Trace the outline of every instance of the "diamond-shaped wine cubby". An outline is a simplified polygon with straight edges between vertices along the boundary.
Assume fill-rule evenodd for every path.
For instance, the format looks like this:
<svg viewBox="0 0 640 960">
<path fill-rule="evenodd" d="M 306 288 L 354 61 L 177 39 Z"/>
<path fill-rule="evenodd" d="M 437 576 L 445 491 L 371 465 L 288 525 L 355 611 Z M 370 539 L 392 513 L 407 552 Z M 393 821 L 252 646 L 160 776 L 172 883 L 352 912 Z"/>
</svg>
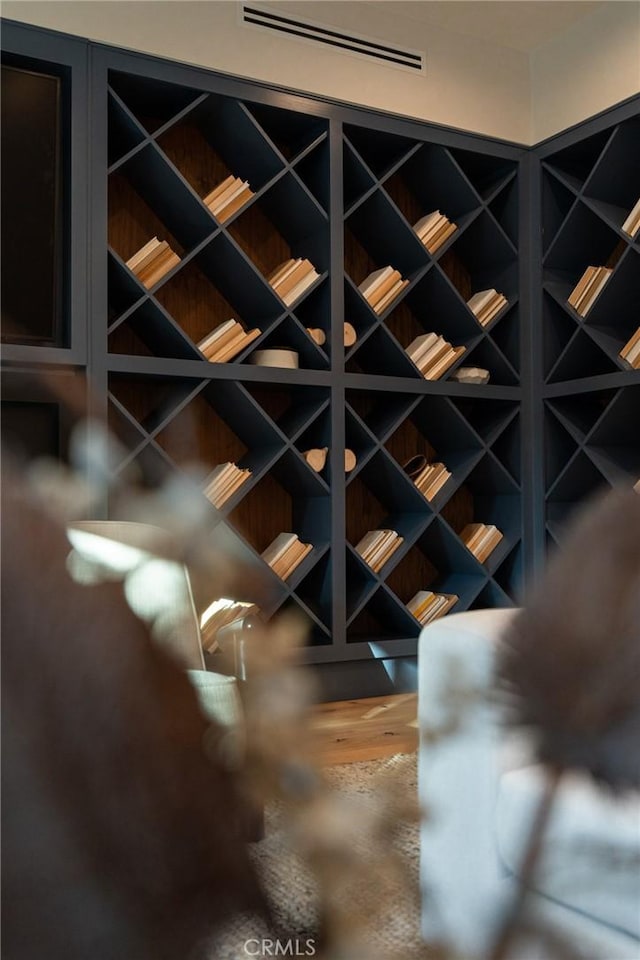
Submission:
<svg viewBox="0 0 640 960">
<path fill-rule="evenodd" d="M 164 129 L 156 139 L 157 144 L 195 191 L 215 219 L 225 223 L 248 203 L 280 173 L 283 167 L 282 160 L 265 139 L 242 103 L 222 97 L 208 96 L 201 99 L 193 110 L 183 112 L 171 126 Z M 239 184 L 245 184 L 248 189 L 236 191 L 237 202 L 232 205 L 213 202 L 213 197 L 223 196 L 214 192 L 233 176 Z"/>
<path fill-rule="evenodd" d="M 449 399 L 442 397 L 415 398 L 409 411 L 386 441 L 385 447 L 404 471 L 411 469 L 413 474 L 423 459 L 429 464 L 441 464 L 450 476 L 443 475 L 442 487 L 438 482 L 432 495 L 427 484 L 421 484 L 421 474 L 411 480 L 433 510 L 440 510 L 457 489 L 480 459 L 482 451 L 482 443 Z"/>
<path fill-rule="evenodd" d="M 527 572 L 524 559 L 524 550 L 521 543 L 510 551 L 501 563 L 493 570 L 492 579 L 487 586 L 496 589 L 496 606 L 504 606 L 509 604 L 502 601 L 504 597 L 517 605 L 523 603 L 524 590 L 528 582 Z M 501 591 L 501 599 L 500 595 L 497 591 Z"/>
<path fill-rule="evenodd" d="M 576 329 L 565 347 L 552 364 L 546 381 L 551 384 L 580 379 L 586 376 L 608 375 L 619 369 L 615 361 L 597 345 L 584 327 Z"/>
<path fill-rule="evenodd" d="M 139 146 L 148 136 L 147 132 L 142 125 L 129 110 L 121 99 L 114 91 L 110 89 L 108 97 L 108 163 L 110 167 L 119 161 L 130 152 Z M 194 99 L 198 95 L 194 93 Z"/>
<path fill-rule="evenodd" d="M 521 501 L 520 488 L 509 472 L 491 452 L 487 452 L 469 474 L 440 511 L 440 515 L 457 535 L 464 548 L 478 565 L 489 574 L 494 574 L 521 540 Z M 494 526 L 501 535 L 500 540 L 486 557 L 478 557 L 461 542 L 465 531 L 469 524 L 481 524 Z"/>
<path fill-rule="evenodd" d="M 492 288 L 505 297 L 509 305 L 515 303 L 518 293 L 517 248 L 496 220 L 485 210 L 456 236 L 448 252 L 440 258 L 439 264 L 465 303 L 476 293 Z M 505 307 L 484 327 L 477 321 L 479 329 L 490 330 L 503 314 Z"/>
<path fill-rule="evenodd" d="M 411 411 L 417 401 L 415 395 L 375 390 L 360 390 L 352 389 L 346 393 L 347 407 L 346 434 L 348 443 L 358 449 L 358 469 L 362 466 L 368 454 L 373 451 L 373 445 L 384 442 Z"/>
<path fill-rule="evenodd" d="M 416 637 L 420 628 L 418 623 L 402 602 L 384 585 L 379 585 L 373 592 L 366 607 L 360 609 L 347 620 L 347 643 L 357 643 L 365 641 L 373 644 L 377 642 L 402 640 Z"/>
<path fill-rule="evenodd" d="M 283 579 L 270 569 L 269 576 L 278 581 L 283 590 L 296 587 L 329 548 L 331 505 L 328 487 L 294 450 L 288 448 L 269 470 L 262 473 L 240 501 L 227 515 L 232 526 L 258 554 L 262 554 L 282 533 L 295 534 L 302 543 L 311 545 L 311 550 L 289 576 Z M 265 575 L 270 567 L 264 563 Z"/>
<path fill-rule="evenodd" d="M 347 372 L 415 378 L 420 376 L 420 372 L 407 355 L 405 348 L 411 341 L 399 332 L 398 325 L 394 325 L 397 336 L 382 323 L 377 323 L 364 332 L 363 328 L 354 323 L 359 335 L 354 346 L 347 350 L 345 355 Z M 407 317 L 407 309 L 404 303 L 395 315 Z M 349 311 L 350 322 L 357 321 L 358 309 Z M 348 290 L 345 302 L 354 302 Z M 416 324 L 411 324 L 417 328 Z"/>
<path fill-rule="evenodd" d="M 493 369 L 493 383 L 508 385 L 516 385 L 519 381 L 519 368 L 521 352 L 521 342 L 520 338 L 522 326 L 521 311 L 520 303 L 516 303 L 501 314 L 499 322 L 485 336 L 475 349 L 469 352 L 465 362 L 475 366 L 486 366 L 479 361 L 484 359 L 486 347 L 486 363 L 490 373 Z"/>
<path fill-rule="evenodd" d="M 502 157 L 498 157 L 459 148 L 449 148 L 449 152 L 482 201 L 488 204 L 497 195 L 514 176 L 517 171 L 517 165 L 513 160 Z"/>
<path fill-rule="evenodd" d="M 471 399 L 457 397 L 450 399 L 450 403 L 464 416 L 467 423 L 507 471 L 516 484 L 520 485 L 522 477 L 519 404 L 512 401 L 475 398 Z"/>
<path fill-rule="evenodd" d="M 479 340 L 468 345 L 466 352 L 452 368 L 451 372 L 455 372 L 456 366 L 467 366 L 476 367 L 486 372 L 490 378 L 487 382 L 498 385 L 515 386 L 519 383 L 519 373 L 520 329 L 519 310 L 517 306 L 510 309 L 501 317 L 499 325 Z"/>
<path fill-rule="evenodd" d="M 411 279 L 427 264 L 428 256 L 422 243 L 385 192 L 380 187 L 367 195 L 345 215 L 345 271 L 356 286 L 362 283 L 371 272 L 390 264 L 398 270 L 404 279 Z"/>
<path fill-rule="evenodd" d="M 108 327 L 108 347 L 110 353 L 134 356 L 152 356 L 188 359 L 200 359 L 201 355 L 186 332 L 156 298 L 145 297 L 123 313 Z M 180 284 L 194 271 L 192 266 L 185 275 L 180 274 Z M 200 329 L 209 328 L 208 322 L 205 318 L 200 324 Z"/>
<path fill-rule="evenodd" d="M 375 326 L 379 317 L 384 318 L 401 304 L 412 283 L 428 267 L 428 255 L 420 241 L 385 195 L 379 189 L 355 209 L 345 223 L 345 319 L 352 323 L 360 337 Z M 395 271 L 391 280 L 401 285 L 394 297 L 383 296 L 375 307 L 370 304 L 359 288 L 384 270 Z"/>
<path fill-rule="evenodd" d="M 325 128 L 312 143 L 302 151 L 298 158 L 293 161 L 293 171 L 313 196 L 324 211 L 328 212 L 330 208 L 330 182 L 327 174 L 329 162 L 329 142 L 327 130 Z"/>
<path fill-rule="evenodd" d="M 574 318 L 569 316 L 562 303 L 558 302 L 549 292 L 544 291 L 542 297 L 542 337 L 543 363 L 545 380 L 552 383 L 556 379 L 572 379 L 580 374 L 581 369 L 593 370 L 592 363 L 589 363 L 589 353 L 603 369 L 597 372 L 609 372 L 614 368 L 576 323 Z M 585 350 L 588 355 L 584 356 Z"/>
<path fill-rule="evenodd" d="M 251 268 L 224 236 L 218 234 L 156 292 L 154 298 L 166 313 L 190 340 L 193 357 L 203 357 L 195 347 L 215 329 L 231 319 L 236 320 L 247 331 L 255 328 L 267 330 L 277 317 L 280 310 Z M 229 270 L 235 271 L 235 275 L 243 278 L 242 287 L 235 287 L 229 280 Z"/>
<path fill-rule="evenodd" d="M 323 326 L 306 325 L 305 319 L 301 322 L 295 315 L 288 315 L 268 330 L 258 343 L 251 346 L 251 351 L 246 358 L 249 363 L 262 362 L 259 358 L 251 356 L 254 350 L 284 350 L 296 354 L 292 361 L 287 354 L 282 363 L 293 363 L 293 367 L 321 370 L 327 370 L 330 364 L 328 354 L 328 336 Z M 322 286 L 311 294 L 310 300 L 319 301 L 319 306 L 326 305 L 328 298 L 328 288 Z M 275 360 L 272 356 L 269 361 L 270 365 L 278 366 Z M 320 323 L 324 324 L 328 315 L 323 313 Z M 300 310 L 300 316 L 307 317 L 306 311 Z M 310 301 L 304 300 L 305 306 Z"/>
<path fill-rule="evenodd" d="M 330 401 L 329 393 L 326 388 L 304 386 L 282 382 L 259 383 L 245 381 L 244 388 L 289 441 L 301 448 L 303 444 L 302 438 L 312 431 L 319 430 L 318 434 L 314 433 L 316 439 L 321 436 L 325 443 L 329 442 L 330 437 L 327 431 L 327 419 Z"/>
<path fill-rule="evenodd" d="M 357 471 L 362 467 L 377 448 L 377 441 L 353 407 L 347 402 L 345 406 L 345 446 L 354 453 L 356 461 L 355 471 L 352 475 L 357 475 Z"/>
<path fill-rule="evenodd" d="M 108 77 L 110 95 L 114 94 L 122 114 L 129 118 L 133 118 L 136 125 L 148 136 L 155 134 L 184 110 L 188 110 L 202 98 L 202 92 L 190 87 L 153 78 L 130 74 L 110 69 Z"/>
<path fill-rule="evenodd" d="M 397 590 L 399 598 L 405 603 L 419 590 L 429 590 L 441 594 L 457 596 L 458 600 L 452 610 L 457 611 L 467 609 L 487 580 L 487 572 L 469 552 L 447 523 L 437 516 L 423 531 L 389 580 L 389 588 Z"/>
<path fill-rule="evenodd" d="M 383 187 L 412 227 L 431 212 L 438 211 L 461 231 L 479 209 L 478 197 L 447 150 L 435 144 L 421 144 L 418 150 L 413 150 L 405 161 L 395 165 L 391 173 L 383 179 Z M 433 256 L 439 256 L 452 241 L 450 236 L 441 245 L 434 243 Z"/>
<path fill-rule="evenodd" d="M 436 562 L 440 557 L 437 550 L 433 550 L 433 561 L 426 546 L 427 542 L 436 543 L 440 533 L 435 522 L 425 535 L 405 554 L 386 580 L 386 587 L 394 596 L 403 609 L 404 615 L 408 614 L 411 618 L 414 632 L 419 630 L 419 623 L 407 609 L 409 602 L 421 591 L 431 590 L 431 591 L 451 594 L 457 592 L 449 588 L 453 582 L 455 562 L 452 555 L 452 565 L 441 567 L 448 572 L 441 575 Z M 460 609 L 460 600 L 454 605 Z"/>
<path fill-rule="evenodd" d="M 612 372 L 627 368 L 619 354 L 637 328 L 637 306 L 640 302 L 640 286 L 637 275 L 640 257 L 636 251 L 629 247 L 622 255 L 588 313 L 582 318 L 560 298 L 568 291 L 568 285 L 549 284 L 544 296 L 543 313 L 545 344 L 545 364 L 547 371 L 547 381 L 551 383 Z M 571 314 L 573 328 L 567 322 L 567 314 Z"/>
<path fill-rule="evenodd" d="M 608 481 L 592 461 L 582 450 L 578 450 L 550 487 L 546 497 L 546 522 L 548 531 L 557 542 L 561 541 L 566 527 L 575 511 L 583 501 L 609 486 Z"/>
<path fill-rule="evenodd" d="M 441 266 L 450 254 L 445 254 L 437 265 L 433 266 L 420 280 L 406 298 L 407 305 L 420 327 L 405 333 L 399 326 L 395 328 L 403 340 L 415 333 L 420 334 L 433 331 L 440 334 L 454 346 L 464 345 L 467 352 L 479 342 L 482 332 L 474 317 Z"/>
<path fill-rule="evenodd" d="M 110 250 L 108 256 L 108 321 L 111 326 L 132 311 L 146 299 L 147 295 L 119 257 Z"/>
<path fill-rule="evenodd" d="M 355 159 L 356 158 L 372 180 L 379 181 L 390 175 L 419 149 L 419 144 L 412 138 L 349 124 L 344 125 L 345 144 Z"/>
<path fill-rule="evenodd" d="M 547 439 L 545 455 L 547 488 L 546 505 L 547 530 L 555 541 L 560 541 L 566 524 L 582 501 L 599 491 L 615 485 L 634 485 L 640 474 L 640 452 L 637 441 L 637 424 L 640 413 L 640 387 L 592 391 L 573 396 L 560 396 L 546 401 L 545 426 Z"/>
<path fill-rule="evenodd" d="M 331 421 L 328 404 L 321 413 L 313 419 L 297 437 L 295 441 L 296 448 L 307 464 L 323 479 L 325 483 L 330 484 L 331 465 L 334 457 L 343 458 L 343 451 L 332 448 Z"/>
<path fill-rule="evenodd" d="M 516 171 L 496 193 L 488 206 L 490 212 L 514 246 L 518 247 L 520 222 L 518 198 L 519 180 Z"/>
<path fill-rule="evenodd" d="M 281 264 L 292 258 L 308 259 L 320 277 L 326 274 L 329 265 L 328 216 L 313 195 L 293 172 L 289 171 L 268 187 L 229 224 L 228 230 L 230 234 L 265 278 L 270 277 Z"/>
<path fill-rule="evenodd" d="M 607 144 L 611 141 L 612 131 L 607 129 L 581 139 L 574 143 L 557 151 L 545 158 L 544 166 L 549 168 L 556 176 L 560 180 L 576 193 L 580 192 Z"/>
<path fill-rule="evenodd" d="M 375 175 L 369 169 L 346 138 L 343 149 L 343 188 L 344 208 L 346 212 L 375 187 L 376 181 Z"/>
<path fill-rule="evenodd" d="M 578 444 L 575 439 L 567 429 L 565 418 L 552 415 L 555 411 L 552 404 L 549 404 L 545 424 L 545 482 L 547 489 L 551 486 L 565 468 L 569 460 L 574 456 L 578 449 Z"/>
<path fill-rule="evenodd" d="M 640 313 L 640 250 L 629 245 L 622 254 L 612 274 L 583 322 L 584 329 L 609 359 L 616 363 L 619 369 L 628 369 L 621 359 L 620 352 L 629 339 L 638 328 Z"/>
<path fill-rule="evenodd" d="M 330 285 L 326 282 L 314 286 L 313 290 L 294 304 L 289 317 L 296 324 L 295 340 L 300 357 L 300 365 L 311 368 L 324 369 L 329 365 L 331 352 L 331 294 Z"/>
<path fill-rule="evenodd" d="M 474 396 L 451 396 L 448 401 L 455 408 L 481 441 L 488 447 L 494 446 L 504 433 L 513 423 L 518 414 L 519 404 L 511 400 L 503 400 Z"/>
<path fill-rule="evenodd" d="M 296 584 L 292 599 L 297 605 L 298 611 L 305 615 L 310 625 L 310 641 L 313 645 L 327 644 L 331 641 L 333 619 L 332 566 L 331 553 L 328 549 L 318 561 Z"/>
<path fill-rule="evenodd" d="M 305 157 L 321 143 L 326 142 L 328 126 L 326 119 L 318 115 L 255 102 L 245 102 L 245 108 L 258 124 L 264 135 L 290 164 L 295 164 Z"/>
<path fill-rule="evenodd" d="M 617 229 L 626 238 L 630 235 L 621 229 L 638 199 L 637 168 L 637 145 L 640 134 L 640 122 L 637 117 L 620 124 L 614 131 L 586 183 L 583 192 L 586 201 L 605 220 Z"/>
<path fill-rule="evenodd" d="M 386 579 L 410 544 L 429 521 L 432 514 L 427 504 L 410 480 L 392 459 L 379 448 L 353 477 L 349 478 L 346 494 L 347 578 L 347 618 L 355 616 L 375 592 L 377 581 Z M 393 531 L 399 538 L 391 550 L 381 547 L 365 561 L 355 549 L 371 531 Z"/>
<path fill-rule="evenodd" d="M 588 206 L 583 202 L 578 202 L 564 221 L 544 257 L 545 288 L 553 292 L 561 303 L 566 303 L 567 310 L 579 320 L 580 316 L 568 302 L 569 296 L 589 265 L 614 267 L 625 249 L 626 244 L 611 225 L 603 220 Z"/>
<path fill-rule="evenodd" d="M 430 517 L 430 510 L 416 487 L 400 467 L 384 450 L 380 449 L 348 480 L 346 495 L 347 539 L 354 549 L 365 534 L 375 529 L 390 529 L 409 542 Z M 383 575 L 387 572 L 386 564 L 379 573 Z"/>
<path fill-rule="evenodd" d="M 619 389 L 602 415 L 586 438 L 585 450 L 594 463 L 612 485 L 635 485 L 640 479 L 640 442 L 639 438 L 640 416 L 640 385 Z"/>
<path fill-rule="evenodd" d="M 582 446 L 615 397 L 617 392 L 614 387 L 602 390 L 585 392 L 577 395 L 561 396 L 548 400 L 546 406 L 578 445 Z"/>
<path fill-rule="evenodd" d="M 567 185 L 560 180 L 553 169 L 543 163 L 542 190 L 543 250 L 544 254 L 552 242 L 569 213 L 577 202 L 576 193 Z"/>
<path fill-rule="evenodd" d="M 504 591 L 495 581 L 489 581 L 478 594 L 471 605 L 469 609 L 505 608 L 509 608 L 513 606 L 513 599 L 509 593 Z"/>
<path fill-rule="evenodd" d="M 209 95 L 200 99 L 192 110 L 182 112 L 172 125 L 165 129 L 155 138 L 158 145 L 203 201 L 231 175 L 249 186 L 252 195 L 259 194 L 284 168 L 283 160 L 264 135 L 244 104 L 230 98 Z M 223 222 L 237 213 L 241 206 L 216 218 Z"/>
<path fill-rule="evenodd" d="M 155 236 L 161 241 L 168 242 L 172 250 L 181 258 L 194 249 L 217 228 L 217 224 L 199 198 L 154 142 L 147 142 L 111 169 L 108 186 L 109 212 L 109 245 L 124 262 L 128 260 Z"/>
<path fill-rule="evenodd" d="M 556 463 L 556 470 L 547 468 L 547 479 L 549 487 L 558 474 L 558 467 L 570 463 L 579 446 L 610 485 L 634 485 L 640 478 L 640 445 L 637 438 L 640 415 L 640 386 L 630 387 L 584 394 L 579 397 L 559 398 L 547 401 L 547 420 L 555 420 L 563 425 L 564 432 L 555 427 L 555 441 L 547 446 L 547 463 Z M 551 437 L 553 424 L 549 424 L 549 434 Z"/>
</svg>

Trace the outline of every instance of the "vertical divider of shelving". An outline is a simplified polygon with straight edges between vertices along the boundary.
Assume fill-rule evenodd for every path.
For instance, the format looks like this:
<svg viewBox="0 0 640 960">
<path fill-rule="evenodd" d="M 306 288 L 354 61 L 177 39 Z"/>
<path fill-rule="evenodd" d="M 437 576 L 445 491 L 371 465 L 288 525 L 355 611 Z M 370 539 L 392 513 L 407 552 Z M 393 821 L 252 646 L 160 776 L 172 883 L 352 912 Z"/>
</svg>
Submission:
<svg viewBox="0 0 640 960">
<path fill-rule="evenodd" d="M 543 380 L 543 349 L 540 334 L 542 319 L 542 237 L 541 210 L 541 166 L 539 160 L 529 150 L 522 154 L 520 163 L 519 202 L 519 265 L 520 301 L 523 306 L 521 326 L 521 448 L 523 484 L 522 493 L 522 515 L 524 555 L 524 568 L 529 577 L 535 577 L 542 565 L 545 549 L 544 501 L 545 491 L 544 473 L 543 410 L 542 384 Z"/>
<path fill-rule="evenodd" d="M 108 199 L 107 195 L 108 141 L 108 73 L 106 56 L 101 48 L 90 45 L 88 52 L 88 87 L 87 110 L 89 190 L 88 197 L 90 229 L 88 233 L 87 249 L 89 278 L 87 304 L 88 329 L 87 336 L 87 373 L 88 383 L 87 414 L 90 422 L 108 423 L 108 260 L 106 253 Z M 96 509 L 104 519 L 108 514 L 108 497 Z"/>
<path fill-rule="evenodd" d="M 343 214 L 343 122 L 332 115 L 329 121 L 330 231 L 331 331 L 331 439 L 330 462 L 331 492 L 332 618 L 332 645 L 336 653 L 346 645 L 346 555 L 345 551 L 346 511 L 345 474 L 342 453 L 345 446 L 345 435 L 344 312 L 344 239 Z"/>
<path fill-rule="evenodd" d="M 71 144 L 69 171 L 70 189 L 70 224 L 71 234 L 68 247 L 69 259 L 69 293 L 71 354 L 72 358 L 86 364 L 87 352 L 88 325 L 87 320 L 89 304 L 84 275 L 88 269 L 87 248 L 91 222 L 90 205 L 91 180 L 87 165 L 87 156 L 91 143 L 88 122 L 89 97 L 86 92 L 90 82 L 90 57 L 89 42 L 83 42 L 83 48 L 77 54 L 71 89 L 68 121 L 71 126 L 70 140 Z M 84 122 L 78 127 L 73 121 L 74 114 L 82 114 Z M 79 74 L 78 65 L 81 60 L 83 74 Z"/>
</svg>

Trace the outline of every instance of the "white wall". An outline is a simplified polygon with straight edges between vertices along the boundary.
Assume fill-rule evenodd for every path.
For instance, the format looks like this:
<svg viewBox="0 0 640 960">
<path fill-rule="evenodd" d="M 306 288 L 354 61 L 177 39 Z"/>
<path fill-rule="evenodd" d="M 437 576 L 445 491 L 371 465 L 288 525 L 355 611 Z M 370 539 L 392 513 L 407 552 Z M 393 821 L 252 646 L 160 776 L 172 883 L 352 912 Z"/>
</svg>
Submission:
<svg viewBox="0 0 640 960">
<path fill-rule="evenodd" d="M 384 10 L 367 8 L 366 20 L 358 2 L 296 2 L 277 4 L 298 15 L 404 45 L 427 50 L 427 73 L 419 76 L 284 37 L 269 37 L 259 30 L 240 26 L 236 2 L 131 2 L 124 0 L 117 2 L 11 2 L 2 2 L 2 16 L 101 41 L 280 85 L 523 143 L 530 142 L 529 89 L 529 67 L 527 54 L 399 17 Z"/>
<path fill-rule="evenodd" d="M 154 0 L 87 0 L 83 2 L 8 0 L 1 5 L 5 17 L 241 76 L 526 144 L 538 142 L 640 91 L 640 5 L 636 0 L 609 2 L 530 54 L 394 15 L 392 3 L 365 8 L 358 2 L 298 0 L 271 3 L 299 16 L 427 51 L 427 75 L 417 76 L 285 37 L 273 37 L 239 24 L 237 3 L 232 0 L 161 2 Z"/>
<path fill-rule="evenodd" d="M 554 39 L 533 51 L 531 60 L 532 142 L 536 143 L 633 95 L 640 91 L 640 4 L 635 0 L 631 2 L 615 2 L 610 2 Z"/>
</svg>

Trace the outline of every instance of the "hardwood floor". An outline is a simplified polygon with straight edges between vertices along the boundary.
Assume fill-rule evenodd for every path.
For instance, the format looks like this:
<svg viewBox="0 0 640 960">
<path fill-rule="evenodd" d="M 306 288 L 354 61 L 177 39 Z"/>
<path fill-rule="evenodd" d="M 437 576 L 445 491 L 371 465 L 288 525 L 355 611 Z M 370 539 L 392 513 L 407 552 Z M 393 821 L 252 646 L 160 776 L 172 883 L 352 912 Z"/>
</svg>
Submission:
<svg viewBox="0 0 640 960">
<path fill-rule="evenodd" d="M 318 764 L 328 766 L 382 758 L 398 753 L 411 753 L 417 749 L 418 741 L 417 716 L 417 693 L 363 699 L 332 702 L 320 704 L 315 707 L 312 723 L 314 749 Z"/>
</svg>

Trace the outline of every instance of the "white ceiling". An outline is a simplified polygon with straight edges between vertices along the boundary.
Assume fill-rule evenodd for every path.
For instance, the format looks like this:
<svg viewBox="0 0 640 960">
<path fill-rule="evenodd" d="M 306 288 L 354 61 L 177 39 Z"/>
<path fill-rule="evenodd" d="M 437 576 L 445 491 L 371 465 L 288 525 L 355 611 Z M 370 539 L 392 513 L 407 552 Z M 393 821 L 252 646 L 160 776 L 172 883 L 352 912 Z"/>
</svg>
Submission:
<svg viewBox="0 0 640 960">
<path fill-rule="evenodd" d="M 598 9 L 613 2 L 638 2 L 638 0 L 606 0 L 598 2 L 584 2 L 578 0 L 498 0 L 402 0 L 361 0 L 362 4 L 384 12 L 411 19 L 425 26 L 432 25 L 455 32 L 480 38 L 504 46 L 527 52 L 546 42 Z"/>
</svg>

